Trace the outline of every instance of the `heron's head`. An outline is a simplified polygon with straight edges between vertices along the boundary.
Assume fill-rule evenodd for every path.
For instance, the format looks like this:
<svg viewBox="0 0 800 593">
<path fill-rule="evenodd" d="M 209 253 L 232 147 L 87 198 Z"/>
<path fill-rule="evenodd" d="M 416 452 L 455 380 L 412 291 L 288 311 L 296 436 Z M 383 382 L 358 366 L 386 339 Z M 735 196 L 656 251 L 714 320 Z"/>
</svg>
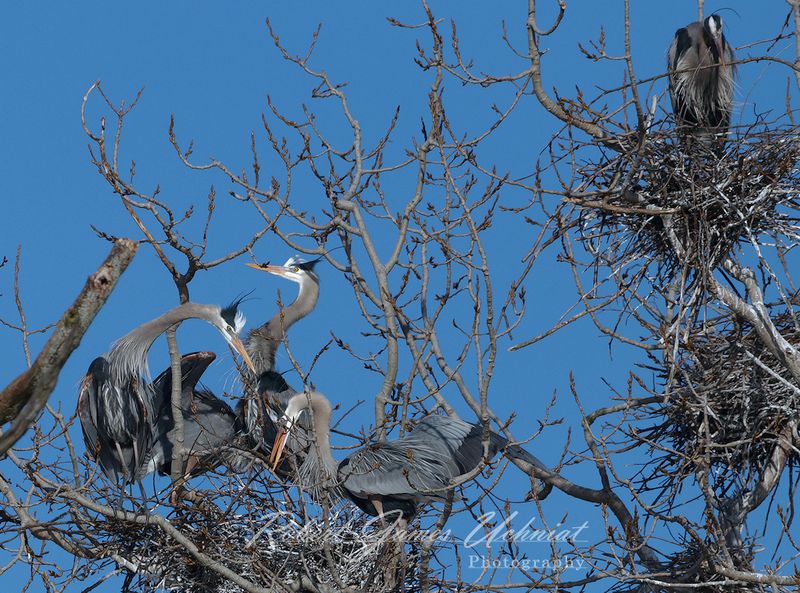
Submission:
<svg viewBox="0 0 800 593">
<path fill-rule="evenodd" d="M 239 307 L 244 297 L 240 297 L 226 307 L 220 309 L 218 318 L 214 320 L 214 324 L 228 343 L 231 346 L 241 355 L 246 365 L 255 373 L 254 365 L 241 340 L 240 334 L 246 324 L 246 320 L 245 316 Z"/>
<path fill-rule="evenodd" d="M 260 270 L 291 280 L 300 284 L 308 280 L 319 283 L 319 279 L 314 271 L 314 267 L 319 260 L 319 258 L 313 260 L 307 261 L 298 255 L 294 255 L 287 260 L 283 265 L 271 265 L 267 263 L 262 264 L 250 263 L 245 264 L 251 267 Z"/>
<path fill-rule="evenodd" d="M 724 58 L 724 37 L 722 29 L 722 20 L 719 15 L 715 14 L 706 18 L 703 23 L 703 29 L 707 44 L 712 54 L 717 62 L 721 62 Z"/>
<path fill-rule="evenodd" d="M 332 410 L 330 403 L 326 398 L 316 391 L 298 393 L 290 399 L 283 414 L 278 423 L 278 429 L 269 459 L 269 463 L 273 471 L 279 465 L 289 434 L 296 425 L 301 414 L 310 407 L 314 415 L 314 423 L 318 431 L 327 426 L 330 421 Z"/>
</svg>

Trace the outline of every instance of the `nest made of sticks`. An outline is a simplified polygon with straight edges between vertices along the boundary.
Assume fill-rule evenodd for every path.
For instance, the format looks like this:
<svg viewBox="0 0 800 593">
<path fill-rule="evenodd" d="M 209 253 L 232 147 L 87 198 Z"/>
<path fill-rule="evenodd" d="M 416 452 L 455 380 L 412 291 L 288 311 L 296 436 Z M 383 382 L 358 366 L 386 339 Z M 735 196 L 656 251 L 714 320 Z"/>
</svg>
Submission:
<svg viewBox="0 0 800 593">
<path fill-rule="evenodd" d="M 690 590 L 694 593 L 743 593 L 747 591 L 765 591 L 764 586 L 739 584 L 734 589 L 727 583 L 728 579 L 718 574 L 714 567 L 714 562 L 721 553 L 717 545 L 710 541 L 699 542 L 688 540 L 676 551 L 667 555 L 663 564 L 668 573 L 656 579 L 666 584 L 661 586 L 655 583 L 650 584 L 645 590 L 654 593 L 672 593 Z M 623 581 L 609 589 L 609 593 L 640 593 L 643 589 L 641 583 L 633 581 Z M 752 567 L 753 548 L 749 544 L 742 557 L 737 557 L 735 561 L 738 569 L 750 572 Z M 680 585 L 691 585 L 689 589 Z"/>
<path fill-rule="evenodd" d="M 578 179 L 583 195 L 596 195 L 590 199 L 574 199 L 580 206 L 578 215 L 579 236 L 591 253 L 598 253 L 615 266 L 637 262 L 656 263 L 664 280 L 686 272 L 696 276 L 713 269 L 741 243 L 757 241 L 762 235 L 786 237 L 790 242 L 800 238 L 800 225 L 797 217 L 800 180 L 800 136 L 794 127 L 770 129 L 765 125 L 761 131 L 747 129 L 739 139 L 719 140 L 712 146 L 677 138 L 673 129 L 650 133 L 641 145 L 622 153 L 603 154 L 580 167 Z"/>
<path fill-rule="evenodd" d="M 331 511 L 326 519 L 303 519 L 296 513 L 270 513 L 261 517 L 246 515 L 225 516 L 221 511 L 190 512 L 170 521 L 186 533 L 197 548 L 238 575 L 262 586 L 272 586 L 278 581 L 292 590 L 337 591 L 345 585 L 378 592 L 395 590 L 403 584 L 408 591 L 418 588 L 418 555 L 413 546 L 406 546 L 401 560 L 399 545 L 396 540 L 396 526 L 390 524 L 384 527 L 359 512 L 341 507 Z M 185 548 L 155 525 L 136 525 L 125 523 L 109 523 L 106 547 L 128 562 L 128 589 L 146 591 L 158 590 L 204 593 L 240 593 L 243 589 L 211 568 L 202 564 Z"/>
<path fill-rule="evenodd" d="M 766 467 L 790 421 L 800 416 L 800 386 L 785 367 L 765 345 L 751 326 L 737 325 L 698 333 L 686 346 L 683 359 L 676 362 L 672 383 L 664 402 L 655 412 L 661 421 L 647 431 L 648 438 L 665 444 L 680 455 L 669 454 L 656 460 L 659 475 L 675 480 L 693 474 L 699 464 L 710 465 L 715 484 L 720 487 L 731 487 L 739 480 L 751 479 L 760 475 Z M 789 312 L 774 318 L 775 326 L 784 338 L 792 344 L 800 343 L 800 327 L 798 318 Z M 800 456 L 791 449 L 787 463 L 791 466 L 800 463 Z"/>
</svg>

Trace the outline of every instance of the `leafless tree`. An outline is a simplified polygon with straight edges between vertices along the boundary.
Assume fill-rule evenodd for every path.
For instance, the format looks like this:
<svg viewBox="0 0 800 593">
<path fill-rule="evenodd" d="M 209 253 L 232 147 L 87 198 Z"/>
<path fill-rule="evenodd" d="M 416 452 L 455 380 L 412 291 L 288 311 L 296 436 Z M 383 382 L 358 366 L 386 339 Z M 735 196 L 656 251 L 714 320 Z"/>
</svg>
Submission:
<svg viewBox="0 0 800 593">
<path fill-rule="evenodd" d="M 362 393 L 375 414 L 370 434 L 348 435 L 353 446 L 402 434 L 416 419 L 437 409 L 455 415 L 457 409 L 534 452 L 541 435 L 563 422 L 581 436 L 578 443 L 570 433 L 559 454 L 541 455 L 549 471 L 512 458 L 489 461 L 475 473 L 484 487 L 464 485 L 464 497 L 426 510 L 399 542 L 395 528 L 373 524 L 346 505 L 317 507 L 291 486 L 275 480 L 259 457 L 246 475 L 210 474 L 190 483 L 174 508 L 166 504 L 172 484 L 157 482 L 145 498 L 109 487 L 70 436 L 71 412 L 43 406 L 53 387 L 26 386 L 26 408 L 0 442 L 20 479 L 1 476 L 4 569 L 27 562 L 34 582 L 59 591 L 76 580 L 95 583 L 123 573 L 126 587 L 221 591 L 529 590 L 534 589 L 673 591 L 789 590 L 798 583 L 795 517 L 800 371 L 798 293 L 792 273 L 798 236 L 797 187 L 800 149 L 787 92 L 786 114 L 735 128 L 720 159 L 682 145 L 650 82 L 635 73 L 628 1 L 624 3 L 623 54 L 611 54 L 604 35 L 580 48 L 588 61 L 619 66 L 620 83 L 590 98 L 588 86 L 571 95 L 547 88 L 543 80 L 554 59 L 543 46 L 562 24 L 568 5 L 556 0 L 556 19 L 544 25 L 536 1 L 528 0 L 527 21 L 507 24 L 527 31 L 527 48 L 515 48 L 504 30 L 499 34 L 525 66 L 512 75 L 478 71 L 457 33 L 422 1 L 423 23 L 389 22 L 417 38 L 416 64 L 426 87 L 427 114 L 412 137 L 400 137 L 397 112 L 381 130 L 364 129 L 341 81 L 331 79 L 315 49 L 320 30 L 299 55 L 266 23 L 275 48 L 313 88 L 311 104 L 289 109 L 272 102 L 250 144 L 250 163 L 230 163 L 198 157 L 173 120 L 167 136 L 187 174 L 210 174 L 226 196 L 208 191 L 202 216 L 192 208 L 180 215 L 169 196 L 139 187 L 136 166 L 119 161 L 126 121 L 139 99 L 116 103 L 98 81 L 88 90 L 81 115 L 95 167 L 138 230 L 137 237 L 169 271 L 181 302 L 189 301 L 191 280 L 250 252 L 268 235 L 294 252 L 320 257 L 349 283 L 363 338 L 354 344 L 334 335 L 312 360 L 289 358 L 308 386 L 318 359 L 337 346 L 377 379 L 375 393 Z M 586 397 L 571 379 L 571 419 L 550 418 L 546 401 L 536 424 L 496 413 L 495 371 L 502 356 L 523 360 L 534 345 L 587 318 L 612 344 L 639 349 L 641 364 L 608 396 Z M 531 100 L 564 125 L 553 138 L 520 138 L 543 147 L 542 158 L 526 176 L 512 176 L 502 162 L 487 161 L 483 147 Z M 570 271 L 577 297 L 568 314 L 537 335 L 519 337 L 542 254 L 556 252 Z M 545 561 L 532 565 L 523 545 L 489 537 L 498 524 L 482 520 L 526 497 L 542 517 L 542 534 L 552 539 Z M 493 108 L 494 120 L 479 133 L 449 113 L 447 85 L 490 90 L 506 102 Z M 213 217 L 221 199 L 246 207 L 256 222 L 231 250 L 212 254 Z M 462 573 L 459 545 L 441 536 L 456 518 L 473 517 L 486 541 L 480 575 Z M 565 505 L 583 505 L 597 516 L 588 541 L 555 537 Z M 800 82 L 800 55 L 791 63 L 770 53 L 789 27 L 776 22 L 776 38 L 752 44 L 741 62 L 776 61 Z M 503 252 L 492 232 L 504 224 L 529 237 L 527 253 Z M 347 140 L 327 134 L 316 107 L 322 102 L 347 121 Z M 185 454 L 178 415 L 172 482 L 179 482 Z M 38 370 L 51 359 L 47 348 L 18 380 L 53 376 Z M 54 545 L 76 556 L 72 566 L 55 566 L 47 554 Z M 0 394 L 0 410 L 20 410 L 14 384 Z M 20 334 L 29 361 L 24 310 L 17 295 L 20 323 L 3 323 Z M 98 228 L 99 237 L 113 241 L 131 257 L 136 245 Z M 318 184 L 315 197 L 299 196 L 294 188 L 300 179 Z M 512 472 L 526 476 L 525 488 L 501 490 Z M 173 331 L 169 343 L 175 377 L 180 357 Z M 13 445 L 37 415 L 29 443 Z M 95 121 L 85 114 L 90 103 L 108 114 Z M 789 1 L 789 17 L 800 24 L 800 3 Z M 180 411 L 180 383 L 173 386 L 174 409 Z M 571 572 L 565 557 L 586 567 L 582 573 Z M 235 396 L 253 396 L 246 381 Z"/>
</svg>

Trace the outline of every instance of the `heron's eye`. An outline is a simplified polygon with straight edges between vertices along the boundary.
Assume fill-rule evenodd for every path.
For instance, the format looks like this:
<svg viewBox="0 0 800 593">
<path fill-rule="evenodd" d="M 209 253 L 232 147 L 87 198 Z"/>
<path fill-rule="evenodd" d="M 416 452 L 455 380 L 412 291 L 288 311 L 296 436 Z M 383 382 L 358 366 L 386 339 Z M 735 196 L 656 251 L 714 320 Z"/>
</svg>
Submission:
<svg viewBox="0 0 800 593">
<path fill-rule="evenodd" d="M 291 269 L 292 272 L 295 273 L 299 273 L 299 267 L 295 266 L 294 265 Z"/>
<path fill-rule="evenodd" d="M 226 330 L 230 333 L 232 334 L 235 333 L 233 328 L 229 325 L 227 325 Z"/>
</svg>

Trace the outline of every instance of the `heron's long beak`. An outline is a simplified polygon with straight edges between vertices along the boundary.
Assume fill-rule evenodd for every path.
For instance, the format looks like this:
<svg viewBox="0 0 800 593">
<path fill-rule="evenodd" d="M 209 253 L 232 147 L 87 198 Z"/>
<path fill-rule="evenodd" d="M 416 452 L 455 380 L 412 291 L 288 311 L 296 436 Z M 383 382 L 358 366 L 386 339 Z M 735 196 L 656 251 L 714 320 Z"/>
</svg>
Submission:
<svg viewBox="0 0 800 593">
<path fill-rule="evenodd" d="M 273 445 L 271 454 L 269 459 L 269 463 L 272 470 L 274 472 L 280 462 L 282 454 L 288 438 L 288 431 L 283 428 L 279 428 Z"/>
<path fill-rule="evenodd" d="M 721 36 L 714 39 L 717 50 L 719 58 L 719 62 L 721 65 L 725 65 L 725 56 L 723 52 L 723 40 Z"/>
<path fill-rule="evenodd" d="M 256 372 L 254 365 L 241 339 L 237 337 L 238 338 L 233 339 L 232 343 L 237 352 L 242 356 L 243 360 L 250 370 L 255 374 Z"/>
<path fill-rule="evenodd" d="M 286 272 L 286 267 L 278 265 L 262 264 L 258 264 L 249 262 L 244 265 L 261 271 L 265 271 L 272 274 L 277 275 L 283 276 Z"/>
</svg>

